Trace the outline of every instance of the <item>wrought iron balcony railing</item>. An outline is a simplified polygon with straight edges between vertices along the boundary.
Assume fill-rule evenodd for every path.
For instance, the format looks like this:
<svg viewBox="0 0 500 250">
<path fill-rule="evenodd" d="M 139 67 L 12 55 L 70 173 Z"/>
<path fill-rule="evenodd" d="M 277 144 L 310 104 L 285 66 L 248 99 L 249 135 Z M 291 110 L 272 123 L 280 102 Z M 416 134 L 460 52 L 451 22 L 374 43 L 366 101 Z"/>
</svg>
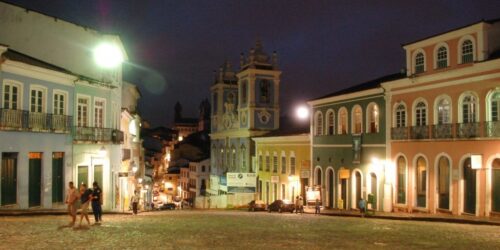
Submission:
<svg viewBox="0 0 500 250">
<path fill-rule="evenodd" d="M 408 127 L 396 127 L 391 129 L 391 138 L 394 140 L 403 140 L 408 139 Z"/>
<path fill-rule="evenodd" d="M 71 125 L 72 117 L 64 115 L 57 115 L 45 113 L 41 113 L 31 112 L 24 110 L 2 109 L 0 107 L 0 130 L 32 131 L 37 132 L 65 133 L 69 133 L 71 130 Z"/>
<path fill-rule="evenodd" d="M 123 133 L 122 131 L 110 128 L 88 127 L 75 127 L 73 135 L 73 141 L 96 142 L 109 142 L 117 144 L 123 143 Z"/>
<path fill-rule="evenodd" d="M 488 137 L 500 137 L 500 121 L 487 121 L 489 122 L 485 122 L 485 135 Z"/>
<path fill-rule="evenodd" d="M 410 138 L 413 139 L 428 139 L 429 137 L 429 126 L 425 125 L 423 126 L 412 126 L 411 129 Z"/>
<path fill-rule="evenodd" d="M 480 135 L 480 123 L 476 123 L 478 122 L 474 123 L 458 123 L 456 127 L 456 133 L 455 133 L 458 138 L 472 138 L 479 137 Z"/>
<path fill-rule="evenodd" d="M 432 138 L 435 139 L 446 139 L 453 138 L 453 125 L 451 124 L 439 124 L 435 125 L 432 125 Z"/>
</svg>

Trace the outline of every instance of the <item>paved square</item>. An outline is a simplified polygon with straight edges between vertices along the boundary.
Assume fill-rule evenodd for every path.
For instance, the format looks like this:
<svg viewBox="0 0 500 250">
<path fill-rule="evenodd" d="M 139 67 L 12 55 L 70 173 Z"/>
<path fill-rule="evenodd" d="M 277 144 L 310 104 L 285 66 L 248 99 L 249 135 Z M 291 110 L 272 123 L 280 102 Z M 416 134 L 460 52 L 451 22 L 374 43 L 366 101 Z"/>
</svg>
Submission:
<svg viewBox="0 0 500 250">
<path fill-rule="evenodd" d="M 419 222 L 353 218 L 323 216 L 269 213 L 265 212 L 255 213 L 240 211 L 217 211 L 185 210 L 143 213 L 137 216 L 127 215 L 105 215 L 102 226 L 93 226 L 76 229 L 65 227 L 70 219 L 66 216 L 46 216 L 0 217 L 0 237 L 2 241 L 0 249 L 69 249 L 73 248 L 80 249 L 218 249 L 323 249 L 341 248 L 358 249 L 376 248 L 397 249 L 445 248 L 464 249 L 500 249 L 500 227 L 445 223 Z"/>
</svg>

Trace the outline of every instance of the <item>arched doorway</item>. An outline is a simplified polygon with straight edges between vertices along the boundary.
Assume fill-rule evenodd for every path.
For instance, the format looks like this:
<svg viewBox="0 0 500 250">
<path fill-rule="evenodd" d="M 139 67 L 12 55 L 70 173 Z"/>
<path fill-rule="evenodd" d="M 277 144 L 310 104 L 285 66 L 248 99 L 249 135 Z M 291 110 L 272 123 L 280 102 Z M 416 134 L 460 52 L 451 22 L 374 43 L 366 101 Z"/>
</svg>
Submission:
<svg viewBox="0 0 500 250">
<path fill-rule="evenodd" d="M 327 204 L 329 208 L 333 208 L 334 206 L 334 172 L 332 169 L 329 169 L 328 168 L 326 177 L 327 179 L 328 200 L 328 204 Z"/>
<path fill-rule="evenodd" d="M 356 205 L 352 207 L 359 208 L 359 200 L 361 199 L 362 195 L 362 179 L 361 174 L 359 171 L 355 171 L 355 199 L 354 204 Z"/>
<path fill-rule="evenodd" d="M 476 170 L 472 169 L 471 164 L 471 160 L 472 159 L 468 158 L 464 161 L 463 166 L 463 212 L 471 214 L 475 214 L 476 210 Z"/>
<path fill-rule="evenodd" d="M 375 195 L 374 196 L 374 197 L 372 205 L 372 209 L 377 210 L 377 202 L 378 196 L 377 187 L 377 177 L 374 172 L 370 174 L 371 194 Z"/>
<path fill-rule="evenodd" d="M 437 181 L 438 203 L 438 208 L 448 210 L 450 209 L 450 174 L 451 168 L 449 159 L 442 155 L 439 159 L 437 169 Z"/>
<path fill-rule="evenodd" d="M 322 172 L 320 167 L 317 167 L 315 171 L 315 173 L 314 184 L 320 186 L 322 185 Z"/>
<path fill-rule="evenodd" d="M 417 159 L 416 164 L 416 186 L 415 184 L 416 190 L 416 206 L 418 207 L 425 208 L 427 204 L 426 202 L 427 200 L 427 163 L 424 157 L 421 156 Z"/>
<path fill-rule="evenodd" d="M 491 179 L 492 177 L 491 184 L 492 184 L 491 197 L 492 202 L 491 203 L 491 211 L 493 212 L 500 213 L 500 158 L 498 158 L 493 161 L 492 166 L 492 172 Z"/>
</svg>

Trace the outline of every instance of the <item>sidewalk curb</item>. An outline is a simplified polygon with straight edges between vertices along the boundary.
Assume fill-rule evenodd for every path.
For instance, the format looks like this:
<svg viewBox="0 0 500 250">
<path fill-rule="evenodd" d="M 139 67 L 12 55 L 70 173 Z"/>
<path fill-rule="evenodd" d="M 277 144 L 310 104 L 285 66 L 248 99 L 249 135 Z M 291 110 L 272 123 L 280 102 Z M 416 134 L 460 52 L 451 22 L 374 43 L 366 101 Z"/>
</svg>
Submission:
<svg viewBox="0 0 500 250">
<path fill-rule="evenodd" d="M 414 221 L 437 222 L 441 222 L 461 224 L 485 225 L 496 226 L 500 226 L 500 222 L 487 221 L 481 220 L 470 220 L 457 218 L 423 217 L 413 217 L 409 216 L 405 217 L 390 216 L 370 215 L 365 215 L 364 219 L 365 218 L 372 219 L 399 220 L 404 221 Z M 324 213 L 319 214 L 325 216 L 349 217 L 354 217 L 361 218 L 361 216 L 354 214 Z M 315 214 L 312 212 L 305 212 L 305 214 Z"/>
</svg>

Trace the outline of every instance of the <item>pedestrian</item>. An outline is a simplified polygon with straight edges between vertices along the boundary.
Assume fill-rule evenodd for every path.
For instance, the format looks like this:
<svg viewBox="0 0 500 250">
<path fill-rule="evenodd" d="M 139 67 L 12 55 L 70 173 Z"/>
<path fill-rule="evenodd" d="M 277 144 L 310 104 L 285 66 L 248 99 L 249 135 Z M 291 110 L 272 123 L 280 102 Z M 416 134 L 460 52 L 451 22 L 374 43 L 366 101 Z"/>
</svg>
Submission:
<svg viewBox="0 0 500 250">
<path fill-rule="evenodd" d="M 69 224 L 70 228 L 71 227 L 75 225 L 77 208 L 76 204 L 78 199 L 78 193 L 72 181 L 71 180 L 68 184 L 69 187 L 66 193 L 66 202 L 68 210 L 68 212 L 71 218 L 71 222 Z"/>
<path fill-rule="evenodd" d="M 93 182 L 93 188 L 91 204 L 92 205 L 92 209 L 94 216 L 95 220 L 95 224 L 100 224 L 102 221 L 102 201 L 103 203 L 102 195 L 102 191 L 98 184 L 98 182 Z"/>
<path fill-rule="evenodd" d="M 299 201 L 300 213 L 302 214 L 304 212 L 303 199 L 301 195 L 299 195 Z"/>
<path fill-rule="evenodd" d="M 85 218 L 88 224 L 89 225 L 90 225 L 90 221 L 88 216 L 88 212 L 89 204 L 92 198 L 92 189 L 88 189 L 86 184 L 82 183 L 80 187 L 80 193 L 81 209 L 81 213 L 79 226 L 81 227 L 81 225 L 83 218 Z"/>
<path fill-rule="evenodd" d="M 316 199 L 315 204 L 315 213 L 316 215 L 320 215 L 320 200 L 318 199 Z"/>
<path fill-rule="evenodd" d="M 361 217 L 364 217 L 366 212 L 366 201 L 362 198 L 361 198 L 358 203 L 358 206 L 360 211 Z"/>
<path fill-rule="evenodd" d="M 300 212 L 300 200 L 298 194 L 295 199 L 295 210 L 296 214 Z"/>
<path fill-rule="evenodd" d="M 134 215 L 137 215 L 138 205 L 138 204 L 140 200 L 139 192 L 136 190 L 135 189 L 134 194 L 131 199 L 133 212 Z"/>
</svg>

